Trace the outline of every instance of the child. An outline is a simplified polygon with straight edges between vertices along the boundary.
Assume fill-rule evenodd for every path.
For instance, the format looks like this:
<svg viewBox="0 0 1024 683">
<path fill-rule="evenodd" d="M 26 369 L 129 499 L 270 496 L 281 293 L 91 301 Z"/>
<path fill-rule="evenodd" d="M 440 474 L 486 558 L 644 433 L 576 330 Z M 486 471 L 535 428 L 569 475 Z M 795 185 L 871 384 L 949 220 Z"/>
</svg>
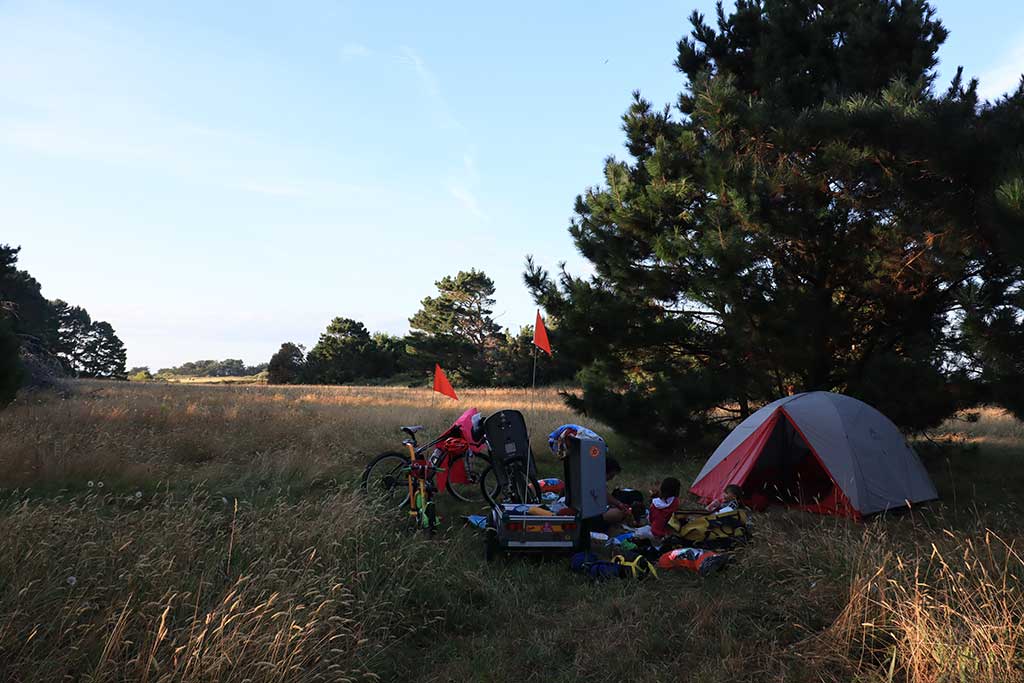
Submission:
<svg viewBox="0 0 1024 683">
<path fill-rule="evenodd" d="M 681 488 L 681 482 L 672 476 L 663 480 L 658 490 L 652 492 L 652 500 L 648 515 L 648 525 L 636 529 L 634 533 L 634 539 L 648 539 L 655 548 L 660 547 L 665 537 L 670 534 L 668 522 L 679 507 L 679 496 Z"/>
<path fill-rule="evenodd" d="M 729 484 L 724 489 L 721 502 L 717 503 L 712 503 L 708 508 L 709 513 L 715 514 L 722 513 L 731 512 L 739 509 L 743 506 L 741 501 L 744 495 L 743 489 L 739 485 L 733 484 Z"/>
</svg>

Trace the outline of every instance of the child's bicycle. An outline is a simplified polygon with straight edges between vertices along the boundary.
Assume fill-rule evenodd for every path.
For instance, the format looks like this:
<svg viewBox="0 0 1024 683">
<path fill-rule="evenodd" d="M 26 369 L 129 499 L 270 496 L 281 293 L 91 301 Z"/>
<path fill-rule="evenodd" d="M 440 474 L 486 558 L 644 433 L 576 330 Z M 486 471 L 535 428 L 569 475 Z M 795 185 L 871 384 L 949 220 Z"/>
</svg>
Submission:
<svg viewBox="0 0 1024 683">
<path fill-rule="evenodd" d="M 482 487 L 484 473 L 491 469 L 491 459 L 485 454 L 486 446 L 481 438 L 474 438 L 474 423 L 479 424 L 479 411 L 470 408 L 448 429 L 428 444 L 418 445 L 416 435 L 423 426 L 403 426 L 400 430 L 409 436 L 403 442 L 404 452 L 390 451 L 376 456 L 366 467 L 361 478 L 361 487 L 370 494 L 389 505 L 402 508 L 413 504 L 409 514 L 433 514 L 433 494 L 446 490 L 456 499 L 465 502 L 480 502 L 485 499 Z M 497 482 L 489 477 L 488 485 L 497 487 Z"/>
</svg>

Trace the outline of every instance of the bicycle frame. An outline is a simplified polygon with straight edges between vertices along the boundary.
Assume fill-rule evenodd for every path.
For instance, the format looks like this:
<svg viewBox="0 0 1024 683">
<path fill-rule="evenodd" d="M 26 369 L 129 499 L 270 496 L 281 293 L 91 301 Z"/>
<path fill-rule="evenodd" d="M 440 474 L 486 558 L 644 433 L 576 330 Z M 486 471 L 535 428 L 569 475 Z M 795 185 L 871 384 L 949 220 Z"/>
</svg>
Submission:
<svg viewBox="0 0 1024 683">
<path fill-rule="evenodd" d="M 423 515 L 427 517 L 429 532 L 434 533 L 434 516 L 429 513 L 429 509 L 433 504 L 432 497 L 427 486 L 427 466 L 425 457 L 421 476 L 416 477 L 417 461 L 417 455 L 426 450 L 427 446 L 418 451 L 415 447 L 415 436 L 410 440 L 402 442 L 408 449 L 410 461 L 407 477 L 410 508 L 409 514 L 417 519 L 417 524 L 421 524 Z M 414 494 L 414 479 L 419 479 L 418 494 Z M 436 469 L 431 466 L 431 470 Z"/>
<path fill-rule="evenodd" d="M 409 462 L 407 473 L 408 498 L 410 507 L 409 515 L 416 518 L 417 526 L 426 526 L 432 536 L 436 529 L 436 517 L 433 498 L 433 487 L 428 484 L 428 477 L 432 481 L 435 474 L 445 469 L 437 466 L 437 462 L 424 457 L 428 450 L 450 437 L 457 429 L 454 425 L 432 441 L 422 446 L 418 446 L 414 430 L 408 430 L 410 438 L 402 441 L 408 452 Z"/>
<path fill-rule="evenodd" d="M 444 468 L 436 467 L 440 459 L 429 461 L 425 454 L 442 442 L 451 437 L 462 437 L 462 433 L 458 424 L 453 424 L 430 442 L 423 445 L 418 445 L 415 433 L 410 433 L 410 438 L 402 442 L 410 452 L 410 467 L 413 467 L 416 459 L 421 457 L 429 466 L 429 475 L 432 480 L 437 471 L 443 471 Z M 467 441 L 467 450 L 464 456 L 468 468 L 472 457 L 476 454 L 479 446 Z"/>
</svg>

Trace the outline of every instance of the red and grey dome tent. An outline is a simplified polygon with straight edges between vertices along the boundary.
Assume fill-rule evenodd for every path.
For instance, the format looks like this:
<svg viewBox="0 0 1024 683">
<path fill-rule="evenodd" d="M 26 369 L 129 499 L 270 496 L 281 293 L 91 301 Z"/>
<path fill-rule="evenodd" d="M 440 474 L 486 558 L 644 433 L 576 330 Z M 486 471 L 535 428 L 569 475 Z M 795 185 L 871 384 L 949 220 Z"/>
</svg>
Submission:
<svg viewBox="0 0 1024 683">
<path fill-rule="evenodd" d="M 739 484 L 748 493 L 752 506 L 759 507 L 775 502 L 815 512 L 843 515 L 855 518 L 938 498 L 936 489 L 917 455 L 894 424 L 876 409 L 852 397 L 828 392 L 810 392 L 782 398 L 761 408 L 738 425 L 716 449 L 689 490 L 706 501 L 718 499 L 727 484 Z"/>
</svg>

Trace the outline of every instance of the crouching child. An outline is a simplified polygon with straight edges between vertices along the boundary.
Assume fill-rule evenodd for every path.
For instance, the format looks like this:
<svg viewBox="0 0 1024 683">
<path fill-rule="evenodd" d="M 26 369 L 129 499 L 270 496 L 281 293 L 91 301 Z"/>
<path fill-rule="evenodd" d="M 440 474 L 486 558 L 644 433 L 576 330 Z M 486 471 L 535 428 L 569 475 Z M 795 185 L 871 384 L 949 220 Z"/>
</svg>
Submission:
<svg viewBox="0 0 1024 683">
<path fill-rule="evenodd" d="M 681 489 L 681 482 L 672 476 L 663 480 L 657 490 L 652 492 L 652 499 L 648 514 L 648 524 L 635 530 L 633 540 L 648 540 L 654 548 L 660 548 L 664 540 L 671 532 L 669 522 L 679 508 L 679 497 Z"/>
</svg>

